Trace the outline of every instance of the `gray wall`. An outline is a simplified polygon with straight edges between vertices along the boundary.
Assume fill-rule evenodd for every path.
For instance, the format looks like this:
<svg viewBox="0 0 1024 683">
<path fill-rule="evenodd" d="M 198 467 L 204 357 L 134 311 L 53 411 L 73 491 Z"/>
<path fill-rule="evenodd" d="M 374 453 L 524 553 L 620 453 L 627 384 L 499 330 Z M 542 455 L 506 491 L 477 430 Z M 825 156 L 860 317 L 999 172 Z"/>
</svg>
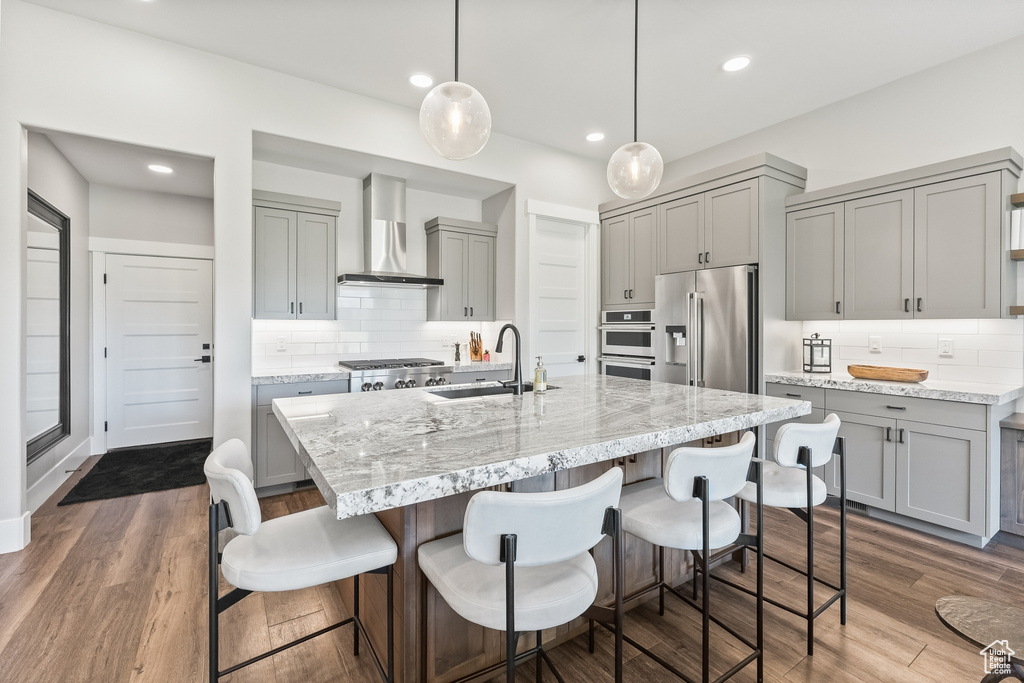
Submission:
<svg viewBox="0 0 1024 683">
<path fill-rule="evenodd" d="M 128 189 L 96 184 L 91 184 L 89 190 L 90 235 L 96 237 L 175 243 L 206 246 L 213 246 L 213 199 Z"/>
<path fill-rule="evenodd" d="M 89 184 L 43 134 L 30 132 L 28 136 L 28 187 L 69 216 L 71 227 L 71 261 L 70 265 L 71 287 L 71 435 L 32 463 L 26 470 L 26 483 L 29 488 L 50 470 L 80 447 L 84 448 L 83 455 L 88 455 L 90 406 L 89 365 L 90 326 L 89 313 L 90 268 L 88 255 L 89 217 Z"/>
</svg>

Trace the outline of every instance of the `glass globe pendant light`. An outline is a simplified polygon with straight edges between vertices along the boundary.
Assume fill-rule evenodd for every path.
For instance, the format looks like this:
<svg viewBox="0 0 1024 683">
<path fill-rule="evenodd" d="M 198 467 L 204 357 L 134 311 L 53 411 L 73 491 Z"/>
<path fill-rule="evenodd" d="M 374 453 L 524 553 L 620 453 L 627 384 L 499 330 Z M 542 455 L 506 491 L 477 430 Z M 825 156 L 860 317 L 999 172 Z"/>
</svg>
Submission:
<svg viewBox="0 0 1024 683">
<path fill-rule="evenodd" d="M 607 167 L 607 178 L 610 188 L 619 196 L 626 199 L 638 199 L 648 196 L 657 188 L 663 176 L 664 166 L 660 153 L 650 144 L 637 141 L 637 63 L 638 41 L 638 0 L 634 0 L 634 105 L 633 116 L 634 120 L 633 141 L 622 146 L 612 154 Z"/>
<path fill-rule="evenodd" d="M 479 153 L 488 140 L 491 128 L 491 117 L 488 105 L 481 94 L 474 87 L 458 81 L 459 15 L 459 0 L 455 0 L 455 79 L 436 86 L 427 94 L 420 108 L 419 121 L 420 130 L 426 140 L 440 156 L 454 160 L 467 159 Z"/>
</svg>

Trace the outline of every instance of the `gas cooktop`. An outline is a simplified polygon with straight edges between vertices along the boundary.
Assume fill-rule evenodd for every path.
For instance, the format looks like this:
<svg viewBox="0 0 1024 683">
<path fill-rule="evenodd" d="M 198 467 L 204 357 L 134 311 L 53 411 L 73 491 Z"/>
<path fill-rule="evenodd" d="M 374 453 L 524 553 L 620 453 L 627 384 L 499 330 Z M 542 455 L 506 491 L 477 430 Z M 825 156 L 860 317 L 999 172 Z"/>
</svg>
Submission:
<svg viewBox="0 0 1024 683">
<path fill-rule="evenodd" d="M 373 359 L 340 361 L 339 366 L 353 371 L 357 371 L 381 369 L 393 369 L 443 366 L 445 362 L 423 358 L 408 358 L 406 359 Z"/>
</svg>

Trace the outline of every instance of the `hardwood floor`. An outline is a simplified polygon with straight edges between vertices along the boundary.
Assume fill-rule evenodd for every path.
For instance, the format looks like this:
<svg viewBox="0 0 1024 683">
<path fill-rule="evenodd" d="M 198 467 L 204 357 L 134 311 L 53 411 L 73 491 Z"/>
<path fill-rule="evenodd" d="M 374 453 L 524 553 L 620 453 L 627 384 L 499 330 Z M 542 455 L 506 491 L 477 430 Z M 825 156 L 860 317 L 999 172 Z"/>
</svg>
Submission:
<svg viewBox="0 0 1024 683">
<path fill-rule="evenodd" d="M 203 486 L 61 507 L 55 504 L 82 474 L 77 474 L 33 516 L 32 543 L 24 551 L 0 556 L 0 680 L 21 683 L 65 681 L 93 683 L 205 681 L 206 661 L 205 572 L 207 488 Z M 1024 551 L 994 543 L 980 551 L 851 514 L 849 541 L 850 602 L 848 624 L 840 627 L 836 607 L 818 619 L 815 656 L 806 658 L 802 622 L 788 613 L 766 606 L 766 681 L 909 681 L 979 681 L 984 670 L 976 649 L 944 628 L 934 615 L 934 600 L 948 594 L 966 594 L 1019 603 L 1024 581 Z M 223 667 L 340 619 L 345 611 L 331 586 L 280 594 L 254 594 L 229 610 L 222 619 L 221 654 Z M 347 681 L 369 683 L 379 680 L 369 658 L 351 656 L 351 632 L 347 626 L 222 679 L 239 683 Z M 699 614 L 669 598 L 665 618 L 651 602 L 628 613 L 626 633 L 693 675 L 699 674 Z M 611 636 L 599 630 L 597 654 L 590 656 L 583 636 L 554 649 L 551 654 L 567 682 L 611 681 Z M 765 511 L 769 551 L 799 560 L 802 552 L 802 524 L 787 512 Z M 714 612 L 747 633 L 753 634 L 752 599 L 716 584 L 711 598 Z M 818 514 L 819 572 L 837 577 L 838 513 L 828 509 Z M 265 519 L 323 504 L 315 489 L 261 500 Z M 800 576 L 769 563 L 765 590 L 799 605 L 805 591 Z M 626 679 L 632 682 L 677 680 L 627 646 Z M 725 633 L 713 630 L 714 669 L 724 670 L 739 653 Z M 715 571 L 749 585 L 754 577 L 730 565 Z M 520 666 L 519 679 L 532 682 L 534 670 L 529 662 Z M 750 667 L 733 680 L 754 681 Z"/>
</svg>

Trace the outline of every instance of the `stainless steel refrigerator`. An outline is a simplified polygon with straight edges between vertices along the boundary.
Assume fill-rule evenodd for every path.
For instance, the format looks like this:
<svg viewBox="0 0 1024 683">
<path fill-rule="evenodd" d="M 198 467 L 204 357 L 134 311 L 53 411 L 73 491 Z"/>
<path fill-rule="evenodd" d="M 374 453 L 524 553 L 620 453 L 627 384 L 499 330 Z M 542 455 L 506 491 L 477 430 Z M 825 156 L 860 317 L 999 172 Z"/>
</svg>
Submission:
<svg viewBox="0 0 1024 683">
<path fill-rule="evenodd" d="M 756 393 L 758 347 L 757 266 L 737 266 L 663 275 L 655 277 L 655 307 L 654 320 L 656 327 L 653 344 L 655 362 L 652 380 L 751 393 Z"/>
</svg>

